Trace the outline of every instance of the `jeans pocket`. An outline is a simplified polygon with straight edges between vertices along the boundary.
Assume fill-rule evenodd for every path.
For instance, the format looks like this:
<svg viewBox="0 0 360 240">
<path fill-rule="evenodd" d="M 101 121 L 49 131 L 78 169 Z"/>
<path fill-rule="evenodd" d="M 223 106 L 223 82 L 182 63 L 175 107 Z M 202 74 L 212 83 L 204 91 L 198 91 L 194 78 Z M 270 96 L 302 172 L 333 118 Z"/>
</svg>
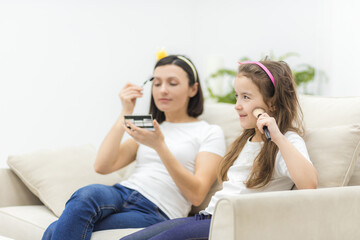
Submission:
<svg viewBox="0 0 360 240">
<path fill-rule="evenodd" d="M 125 201 L 123 205 L 124 208 L 128 208 L 133 206 L 136 205 L 137 202 L 143 197 L 140 193 L 135 190 L 134 190 Z"/>
</svg>

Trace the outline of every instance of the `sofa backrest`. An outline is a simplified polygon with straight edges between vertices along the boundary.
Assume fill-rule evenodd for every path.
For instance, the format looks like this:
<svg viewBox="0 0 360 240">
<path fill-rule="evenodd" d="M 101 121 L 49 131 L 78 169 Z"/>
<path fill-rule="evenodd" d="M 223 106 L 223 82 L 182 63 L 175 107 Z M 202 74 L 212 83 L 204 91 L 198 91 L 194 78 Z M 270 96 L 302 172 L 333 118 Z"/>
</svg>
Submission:
<svg viewBox="0 0 360 240">
<path fill-rule="evenodd" d="M 325 127 L 329 127 L 352 124 L 360 124 L 360 97 L 324 97 L 318 96 L 300 95 L 299 100 L 304 114 L 305 128 Z"/>
<path fill-rule="evenodd" d="M 360 124 L 360 97 L 326 97 L 314 96 L 300 95 L 300 103 L 303 110 L 304 116 L 305 125 L 306 129 L 315 128 L 321 128 L 341 126 L 358 125 Z M 360 160 L 359 151 L 355 151 L 355 154 L 357 154 L 357 158 L 353 173 L 347 185 L 353 186 L 354 185 L 360 185 Z M 360 148 L 359 144 L 357 148 Z"/>
</svg>

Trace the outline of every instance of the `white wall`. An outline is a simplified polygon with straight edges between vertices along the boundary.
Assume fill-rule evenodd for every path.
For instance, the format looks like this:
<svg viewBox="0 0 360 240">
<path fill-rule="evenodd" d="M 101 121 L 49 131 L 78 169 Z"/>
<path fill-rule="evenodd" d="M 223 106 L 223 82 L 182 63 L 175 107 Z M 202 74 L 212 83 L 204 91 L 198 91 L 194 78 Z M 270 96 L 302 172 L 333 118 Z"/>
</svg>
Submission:
<svg viewBox="0 0 360 240">
<path fill-rule="evenodd" d="M 223 67 L 236 68 L 236 60 L 245 55 L 257 59 L 272 50 L 278 55 L 290 52 L 298 52 L 302 57 L 289 59 L 290 66 L 305 62 L 325 70 L 330 80 L 324 85 L 314 84 L 314 92 L 329 96 L 359 95 L 360 81 L 356 80 L 357 73 L 356 58 L 359 52 L 359 34 L 352 26 L 360 20 L 357 14 L 360 5 L 354 0 L 343 1 L 307 0 L 303 1 L 267 0 L 250 1 L 240 0 L 215 1 L 205 0 L 152 0 L 123 1 L 99 0 L 36 1 L 16 0 L 0 0 L 0 166 L 4 166 L 8 155 L 30 152 L 45 148 L 53 148 L 91 143 L 97 148 L 119 114 L 121 106 L 117 94 L 127 80 L 139 84 L 151 75 L 155 59 L 154 53 L 162 46 L 171 54 L 181 53 L 190 57 L 197 66 L 203 80 L 211 70 L 211 63 L 223 63 Z M 150 84 L 148 84 L 144 98 L 137 102 L 136 112 L 141 113 L 148 110 Z"/>
<path fill-rule="evenodd" d="M 331 95 L 340 96 L 344 94 L 351 96 L 353 95 L 360 96 L 360 75 L 359 71 L 360 43 L 360 31 L 358 25 L 360 22 L 360 2 L 355 0 L 349 0 L 343 1 L 337 0 L 333 0 L 333 10 L 332 33 L 331 38 L 333 46 L 332 47 L 332 75 L 331 84 L 329 84 Z"/>
</svg>

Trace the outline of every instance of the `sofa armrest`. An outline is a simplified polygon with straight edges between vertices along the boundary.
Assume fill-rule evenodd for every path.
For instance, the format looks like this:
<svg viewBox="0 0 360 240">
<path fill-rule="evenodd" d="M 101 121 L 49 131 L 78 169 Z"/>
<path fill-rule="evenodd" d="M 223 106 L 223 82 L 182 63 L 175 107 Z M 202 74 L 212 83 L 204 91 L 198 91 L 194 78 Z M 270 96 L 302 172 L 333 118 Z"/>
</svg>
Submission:
<svg viewBox="0 0 360 240">
<path fill-rule="evenodd" d="M 254 240 L 261 239 L 275 239 L 279 240 L 286 239 L 325 239 L 329 240 L 336 239 L 360 239 L 360 228 L 357 226 L 360 221 L 360 186 L 352 186 L 350 187 L 344 187 L 309 190 L 285 191 L 238 195 L 222 199 L 217 203 L 211 224 L 210 235 L 210 240 L 227 239 L 250 239 Z"/>
<path fill-rule="evenodd" d="M 11 170 L 7 168 L 0 168 L 0 207 L 12 206 L 29 205 L 40 205 L 42 204 L 40 200 L 28 190 L 28 189 L 22 182 Z"/>
</svg>

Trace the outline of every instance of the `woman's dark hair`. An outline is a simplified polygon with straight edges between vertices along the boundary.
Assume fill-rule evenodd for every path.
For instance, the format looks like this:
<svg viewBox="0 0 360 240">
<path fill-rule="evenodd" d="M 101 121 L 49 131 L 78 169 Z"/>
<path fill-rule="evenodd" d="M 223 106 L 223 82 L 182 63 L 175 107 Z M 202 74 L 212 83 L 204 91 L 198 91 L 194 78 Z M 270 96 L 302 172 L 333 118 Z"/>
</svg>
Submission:
<svg viewBox="0 0 360 240">
<path fill-rule="evenodd" d="M 184 70 L 187 74 L 189 81 L 189 86 L 193 86 L 198 81 L 198 90 L 195 96 L 190 98 L 187 109 L 187 114 L 192 117 L 197 117 L 202 114 L 203 110 L 203 105 L 204 101 L 201 87 L 198 74 L 194 64 L 192 63 L 190 59 L 181 55 L 170 55 L 163 58 L 158 61 L 155 66 L 154 70 L 158 67 L 166 65 L 170 65 L 172 64 L 177 66 Z M 165 121 L 165 116 L 164 112 L 160 111 L 155 104 L 155 102 L 152 93 L 151 98 L 150 109 L 149 113 L 152 114 L 153 118 L 157 120 L 158 123 Z M 185 58 L 190 61 L 194 68 L 192 68 L 189 64 L 177 56 Z M 194 73 L 193 69 L 196 71 Z"/>
</svg>

